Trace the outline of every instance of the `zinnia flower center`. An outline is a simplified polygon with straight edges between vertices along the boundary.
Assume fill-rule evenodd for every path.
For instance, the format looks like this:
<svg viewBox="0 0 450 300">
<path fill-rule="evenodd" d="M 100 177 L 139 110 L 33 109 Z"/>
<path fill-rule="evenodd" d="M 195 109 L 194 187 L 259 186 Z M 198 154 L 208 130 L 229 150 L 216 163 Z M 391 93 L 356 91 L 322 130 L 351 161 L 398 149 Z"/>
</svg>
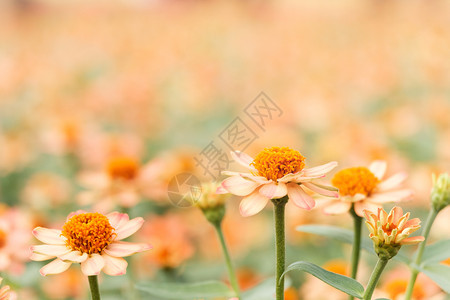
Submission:
<svg viewBox="0 0 450 300">
<path fill-rule="evenodd" d="M 367 196 L 371 194 L 376 187 L 379 182 L 379 180 L 368 168 L 364 167 L 354 167 L 341 170 L 335 174 L 332 180 L 332 185 L 338 188 L 341 195 L 346 196 L 348 195 L 353 196 L 356 194 L 362 194 Z"/>
<path fill-rule="evenodd" d="M 4 247 L 6 244 L 7 239 L 7 235 L 6 232 L 1 229 L 0 230 L 0 248 Z"/>
<path fill-rule="evenodd" d="M 87 254 L 100 253 L 111 243 L 116 234 L 113 227 L 111 226 L 107 217 L 99 213 L 84 213 L 71 217 L 64 225 L 62 231 L 62 235 L 67 238 L 66 244 L 76 251 L 77 250 Z"/>
<path fill-rule="evenodd" d="M 137 175 L 139 170 L 139 166 L 137 162 L 133 159 L 128 157 L 117 157 L 110 160 L 107 165 L 107 172 L 112 179 L 117 179 L 130 180 L 134 179 Z"/>
<path fill-rule="evenodd" d="M 265 177 L 269 180 L 275 181 L 280 178 L 287 174 L 296 173 L 302 170 L 305 166 L 304 162 L 305 158 L 298 151 L 291 149 L 287 147 L 273 147 L 271 148 L 266 148 L 258 154 L 251 164 L 257 169 L 260 175 Z"/>
</svg>

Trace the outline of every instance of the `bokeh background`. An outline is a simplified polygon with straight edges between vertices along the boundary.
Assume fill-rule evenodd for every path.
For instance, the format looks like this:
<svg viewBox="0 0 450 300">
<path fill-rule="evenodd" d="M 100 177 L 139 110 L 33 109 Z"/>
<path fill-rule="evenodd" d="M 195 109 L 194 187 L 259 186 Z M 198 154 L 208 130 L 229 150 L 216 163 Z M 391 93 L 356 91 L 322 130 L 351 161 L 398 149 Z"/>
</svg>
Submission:
<svg viewBox="0 0 450 300">
<path fill-rule="evenodd" d="M 129 259 L 128 275 L 114 278 L 105 275 L 100 282 L 106 299 L 123 299 L 129 295 L 133 281 L 194 281 L 215 278 L 226 282 L 227 274 L 213 229 L 195 207 L 179 208 L 167 198 L 167 183 L 178 173 L 188 172 L 208 181 L 193 159 L 213 140 L 226 152 L 217 136 L 237 117 L 248 123 L 259 137 L 245 151 L 253 156 L 267 146 L 289 146 L 302 152 L 310 166 L 336 160 L 341 168 L 368 164 L 375 159 L 383 159 L 389 162 L 388 173 L 406 170 L 410 175 L 405 185 L 415 190 L 414 200 L 401 205 L 423 219 L 428 210 L 431 174 L 450 171 L 450 3 L 446 1 L 344 1 L 180 0 L 65 1 L 47 0 L 1 0 L 0 5 L 0 202 L 0 272 L 6 283 L 19 293 L 19 299 L 86 299 L 87 283 L 75 266 L 61 275 L 42 277 L 37 273 L 42 264 L 27 260 L 28 246 L 39 242 L 30 235 L 34 226 L 59 227 L 68 213 L 79 208 L 90 210 L 119 209 L 146 219 L 146 224 L 135 239 L 152 243 L 155 249 Z M 273 274 L 273 229 L 270 209 L 254 217 L 244 218 L 239 215 L 237 197 L 229 200 L 224 227 L 243 289 L 249 288 Z M 297 225 L 315 223 L 352 227 L 350 215 L 325 216 L 318 207 L 309 213 L 288 205 L 288 263 L 304 258 L 336 272 L 348 274 L 349 247 L 295 231 Z M 118 156 L 132 158 L 140 170 L 151 170 L 131 187 L 134 193 L 126 206 L 99 192 L 93 178 L 107 172 L 110 160 Z M 263 91 L 284 113 L 270 121 L 263 130 L 250 122 L 243 110 Z M 293 285 L 286 299 L 331 299 L 330 292 L 309 276 L 298 273 L 291 275 Z M 408 277 L 407 270 L 393 263 L 379 290 L 395 300 L 400 284 L 394 280 Z M 433 227 L 431 240 L 450 237 L 450 210 L 445 208 Z M 441 290 L 424 278 L 417 300 L 443 296 Z M 362 282 L 366 282 L 374 261 L 373 255 L 364 255 Z M 333 299 L 346 298 L 337 292 Z"/>
</svg>

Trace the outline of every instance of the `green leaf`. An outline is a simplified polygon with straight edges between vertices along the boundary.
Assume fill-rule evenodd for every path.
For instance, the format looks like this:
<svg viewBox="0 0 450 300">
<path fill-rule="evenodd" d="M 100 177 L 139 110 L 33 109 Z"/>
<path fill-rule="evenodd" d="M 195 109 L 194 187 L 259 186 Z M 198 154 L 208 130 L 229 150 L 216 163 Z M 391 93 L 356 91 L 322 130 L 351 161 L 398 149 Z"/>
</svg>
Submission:
<svg viewBox="0 0 450 300">
<path fill-rule="evenodd" d="M 353 231 L 334 226 L 326 225 L 304 225 L 296 227 L 297 232 L 298 231 L 315 234 L 322 236 L 331 238 L 344 243 L 353 244 L 354 235 Z M 368 238 L 361 237 L 361 248 L 371 253 L 375 253 L 374 250 L 372 241 Z M 410 264 L 411 259 L 399 252 L 393 259 L 400 261 L 406 264 Z"/>
<path fill-rule="evenodd" d="M 298 270 L 307 272 L 328 284 L 346 293 L 347 294 L 357 298 L 362 299 L 364 293 L 364 289 L 362 285 L 357 281 L 351 278 L 335 273 L 326 270 L 312 263 L 303 261 L 299 261 L 294 263 L 287 267 L 286 271 L 281 275 L 284 276 L 288 272 L 294 270 Z"/>
<path fill-rule="evenodd" d="M 429 265 L 418 269 L 421 271 L 425 274 L 443 289 L 445 292 L 450 293 L 450 266 L 440 264 L 437 264 L 433 265 Z"/>
<path fill-rule="evenodd" d="M 264 281 L 253 288 L 242 293 L 242 300 L 273 300 L 275 296 L 275 292 L 276 288 L 275 286 L 276 278 L 272 277 L 265 280 Z M 291 284 L 289 278 L 286 278 L 285 283 L 285 289 L 287 289 Z"/>
<path fill-rule="evenodd" d="M 426 265 L 427 264 L 440 262 L 450 257 L 450 240 L 442 240 L 429 245 L 426 245 L 424 253 L 422 259 L 422 264 Z"/>
<path fill-rule="evenodd" d="M 161 299 L 180 300 L 184 299 L 188 300 L 197 299 L 208 299 L 222 297 L 233 297 L 234 293 L 223 283 L 218 281 L 205 281 L 207 282 L 189 283 L 180 283 L 158 282 L 148 282 L 136 284 L 136 288 L 143 294 Z"/>
</svg>

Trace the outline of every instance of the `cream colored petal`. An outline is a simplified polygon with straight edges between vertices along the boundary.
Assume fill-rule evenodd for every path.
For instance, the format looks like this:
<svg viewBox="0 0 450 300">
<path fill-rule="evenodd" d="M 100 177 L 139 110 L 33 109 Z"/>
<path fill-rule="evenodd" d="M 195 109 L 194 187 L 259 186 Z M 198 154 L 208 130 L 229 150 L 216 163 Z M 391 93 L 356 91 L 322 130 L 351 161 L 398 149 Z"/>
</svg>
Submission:
<svg viewBox="0 0 450 300">
<path fill-rule="evenodd" d="M 151 249 L 151 247 L 149 244 L 139 243 L 131 243 L 119 241 L 117 242 L 111 243 L 104 251 L 104 253 L 114 257 L 125 257 L 133 254 Z"/>
<path fill-rule="evenodd" d="M 65 262 L 57 258 L 40 269 L 40 273 L 43 277 L 44 276 L 52 274 L 57 274 L 61 273 L 65 271 L 70 267 L 72 263 L 70 262 Z"/>
<path fill-rule="evenodd" d="M 135 232 L 141 228 L 144 222 L 144 219 L 140 217 L 131 220 L 115 229 L 115 233 L 117 234 L 115 238 L 116 241 L 121 240 L 126 238 L 130 236 L 135 233 Z"/>
<path fill-rule="evenodd" d="M 31 251 L 32 251 L 39 254 L 51 256 L 59 256 L 70 252 L 72 250 L 65 245 L 35 245 L 30 247 Z"/>
<path fill-rule="evenodd" d="M 65 238 L 61 236 L 61 230 L 53 229 L 49 229 L 41 227 L 36 227 L 32 232 L 35 237 L 42 242 L 47 244 L 58 245 L 64 245 L 65 243 Z"/>
<path fill-rule="evenodd" d="M 351 207 L 351 203 L 349 202 L 344 202 L 337 200 L 333 201 L 331 201 L 329 205 L 326 206 L 323 210 L 325 214 L 333 215 L 336 214 L 340 214 L 345 213 L 349 211 Z"/>
<path fill-rule="evenodd" d="M 221 184 L 222 187 L 226 190 L 232 194 L 240 196 L 246 196 L 253 192 L 259 185 L 259 184 L 253 181 L 248 180 L 240 176 L 233 176 L 224 180 Z"/>
<path fill-rule="evenodd" d="M 411 198 L 413 194 L 413 191 L 409 189 L 403 189 L 401 190 L 392 191 L 384 192 L 377 192 L 371 195 L 370 197 L 370 201 L 374 203 L 378 203 L 395 202 L 402 201 Z"/>
<path fill-rule="evenodd" d="M 128 264 L 126 260 L 120 257 L 113 257 L 107 254 L 102 254 L 103 259 L 105 263 L 104 267 L 103 268 L 103 272 L 111 276 L 117 276 L 126 274 L 126 269 Z"/>
<path fill-rule="evenodd" d="M 51 255 L 45 255 L 32 252 L 29 257 L 31 259 L 29 260 L 38 261 L 43 261 L 51 259 L 55 257 L 54 255 L 50 256 Z"/>
<path fill-rule="evenodd" d="M 378 160 L 373 162 L 370 164 L 369 169 L 380 181 L 382 179 L 385 173 L 387 168 L 387 163 L 384 161 Z"/>
<path fill-rule="evenodd" d="M 60 256 L 59 257 L 61 260 L 66 261 L 77 263 L 80 263 L 85 261 L 88 257 L 89 256 L 85 253 L 81 253 L 80 251 L 72 251 L 68 253 Z"/>
<path fill-rule="evenodd" d="M 306 182 L 302 184 L 309 189 L 321 195 L 330 197 L 337 198 L 339 197 L 339 193 L 337 191 L 324 188 L 323 186 L 319 186 L 312 182 Z"/>
<path fill-rule="evenodd" d="M 310 168 L 304 169 L 302 171 L 302 175 L 306 177 L 321 177 L 335 168 L 338 164 L 338 163 L 334 161 L 322 165 Z"/>
<path fill-rule="evenodd" d="M 87 276 L 99 275 L 105 264 L 104 260 L 102 256 L 98 254 L 93 254 L 85 260 L 85 261 L 81 263 L 81 269 L 83 273 Z"/>
<path fill-rule="evenodd" d="M 259 193 L 259 190 L 255 190 L 253 193 L 243 198 L 240 203 L 240 211 L 241 215 L 245 217 L 254 215 L 258 213 L 266 206 L 269 199 L 270 198 L 266 197 Z"/>
<path fill-rule="evenodd" d="M 285 184 L 284 183 L 280 183 L 270 182 L 272 183 L 265 184 L 260 187 L 259 192 L 261 194 L 266 197 L 270 199 L 277 199 L 283 197 L 287 194 L 287 188 Z"/>
<path fill-rule="evenodd" d="M 107 217 L 109 221 L 111 226 L 116 229 L 122 226 L 128 222 L 129 221 L 129 217 L 127 214 L 116 212 L 112 212 L 105 216 Z"/>
<path fill-rule="evenodd" d="M 294 183 L 288 183 L 287 186 L 287 191 L 289 199 L 293 201 L 295 205 L 301 208 L 308 210 L 312 209 L 315 205 L 315 202 L 313 198 L 309 195 L 298 185 Z"/>
<path fill-rule="evenodd" d="M 255 169 L 250 165 L 253 161 L 253 158 L 246 154 L 246 153 L 239 151 L 231 151 L 231 157 L 239 164 L 245 167 L 251 169 Z"/>
<path fill-rule="evenodd" d="M 391 190 L 397 188 L 404 182 L 407 177 L 407 173 L 406 172 L 402 172 L 393 175 L 385 180 L 381 181 L 377 186 L 377 190 L 380 191 L 386 191 Z"/>
</svg>

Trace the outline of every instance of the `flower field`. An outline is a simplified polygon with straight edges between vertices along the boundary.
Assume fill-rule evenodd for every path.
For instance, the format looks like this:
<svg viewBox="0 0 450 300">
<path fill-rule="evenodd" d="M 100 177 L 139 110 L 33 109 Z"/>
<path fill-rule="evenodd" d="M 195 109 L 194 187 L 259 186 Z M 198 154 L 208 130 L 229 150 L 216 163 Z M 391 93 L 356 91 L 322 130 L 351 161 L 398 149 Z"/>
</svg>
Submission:
<svg viewBox="0 0 450 300">
<path fill-rule="evenodd" d="M 136 299 L 175 300 L 294 300 L 385 299 L 450 300 L 450 38 L 450 3 L 443 1 L 370 1 L 154 0 L 4 0 L 0 2 L 0 279 L 0 300 Z"/>
</svg>

